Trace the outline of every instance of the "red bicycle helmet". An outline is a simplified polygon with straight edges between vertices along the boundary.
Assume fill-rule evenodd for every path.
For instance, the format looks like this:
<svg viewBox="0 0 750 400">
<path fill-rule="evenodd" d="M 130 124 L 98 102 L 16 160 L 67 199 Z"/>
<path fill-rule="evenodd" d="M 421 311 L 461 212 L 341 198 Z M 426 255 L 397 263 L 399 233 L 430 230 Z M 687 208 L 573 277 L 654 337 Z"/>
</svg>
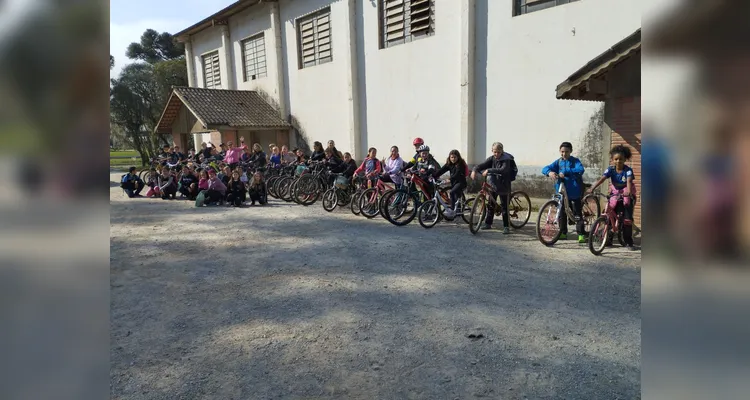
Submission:
<svg viewBox="0 0 750 400">
<path fill-rule="evenodd" d="M 413 140 L 413 146 L 420 146 L 424 144 L 424 140 L 421 138 L 418 137 Z"/>
</svg>

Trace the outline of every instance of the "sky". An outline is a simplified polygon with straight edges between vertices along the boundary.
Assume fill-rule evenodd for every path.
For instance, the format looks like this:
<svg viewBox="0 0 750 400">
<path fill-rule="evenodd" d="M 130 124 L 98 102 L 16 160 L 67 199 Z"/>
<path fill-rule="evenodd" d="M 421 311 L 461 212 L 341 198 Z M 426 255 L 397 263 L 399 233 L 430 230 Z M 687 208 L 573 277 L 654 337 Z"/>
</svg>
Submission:
<svg viewBox="0 0 750 400">
<path fill-rule="evenodd" d="M 124 65 L 134 62 L 125 56 L 126 49 L 131 42 L 139 42 L 142 34 L 145 30 L 150 28 L 160 32 L 176 33 L 196 23 L 235 2 L 237 0 L 111 0 L 110 7 L 110 52 L 115 58 L 115 66 L 110 72 L 110 78 L 116 78 Z"/>
</svg>

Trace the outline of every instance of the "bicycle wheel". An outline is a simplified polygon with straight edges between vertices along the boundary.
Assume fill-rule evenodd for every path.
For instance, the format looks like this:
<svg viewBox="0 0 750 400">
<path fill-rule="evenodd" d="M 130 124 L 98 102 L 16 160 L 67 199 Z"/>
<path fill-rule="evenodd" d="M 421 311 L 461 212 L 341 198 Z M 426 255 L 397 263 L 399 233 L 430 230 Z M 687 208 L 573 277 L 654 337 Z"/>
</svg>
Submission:
<svg viewBox="0 0 750 400">
<path fill-rule="evenodd" d="M 380 200 L 378 197 L 377 188 L 370 188 L 365 190 L 360 197 L 360 209 L 361 215 L 369 219 L 373 218 L 378 215 L 380 211 L 379 204 Z"/>
<path fill-rule="evenodd" d="M 358 191 L 352 196 L 351 200 L 350 205 L 351 212 L 355 215 L 359 215 L 360 213 L 360 197 L 362 193 L 362 192 Z"/>
<path fill-rule="evenodd" d="M 589 231 L 593 223 L 601 214 L 601 206 L 596 195 L 590 194 L 585 196 L 582 200 L 582 214 L 584 225 L 584 231 L 586 235 Z"/>
<path fill-rule="evenodd" d="M 332 212 L 336 208 L 337 204 L 337 195 L 335 189 L 328 189 L 324 194 L 322 200 L 322 205 L 324 210 L 328 212 Z"/>
<path fill-rule="evenodd" d="M 561 230 L 557 218 L 560 206 L 556 200 L 550 200 L 543 205 L 540 209 L 538 215 L 536 227 L 536 232 L 538 240 L 543 244 L 547 246 L 552 246 L 558 241 L 561 235 Z"/>
<path fill-rule="evenodd" d="M 511 193 L 509 199 L 508 208 L 509 222 L 512 227 L 516 229 L 520 229 L 527 224 L 530 217 L 531 205 L 529 196 L 524 191 L 516 191 Z"/>
<path fill-rule="evenodd" d="M 386 212 L 384 216 L 388 221 L 397 226 L 404 226 L 408 224 L 416 217 L 418 209 L 418 202 L 415 194 L 399 189 L 388 194 L 385 199 L 385 205 L 384 210 Z"/>
<path fill-rule="evenodd" d="M 336 188 L 333 189 L 335 190 L 337 197 L 337 206 L 340 207 L 344 207 L 348 205 L 351 199 L 351 195 L 349 191 Z"/>
<path fill-rule="evenodd" d="M 379 205 L 380 214 L 385 218 L 386 214 L 386 204 L 385 200 L 387 195 L 396 190 L 397 189 L 387 189 L 380 198 Z"/>
<path fill-rule="evenodd" d="M 277 180 L 278 181 L 279 177 L 277 176 L 273 176 L 266 182 L 268 193 L 268 195 L 274 198 L 278 198 L 278 196 L 275 190 L 276 188 L 275 184 Z"/>
<path fill-rule="evenodd" d="M 469 220 L 469 228 L 471 233 L 474 234 L 478 232 L 486 217 L 487 210 L 486 207 L 486 196 L 480 196 L 475 199 L 471 209 Z"/>
<path fill-rule="evenodd" d="M 610 229 L 609 222 L 606 216 L 601 216 L 593 223 L 591 231 L 589 235 L 588 246 L 592 254 L 597 255 L 601 254 L 606 246 L 610 235 Z"/>
<path fill-rule="evenodd" d="M 280 198 L 286 202 L 292 202 L 292 186 L 295 180 L 291 177 L 287 177 L 276 183 L 278 184 L 277 192 L 280 196 Z"/>
<path fill-rule="evenodd" d="M 428 229 L 436 225 L 439 221 L 441 217 L 440 207 L 435 200 L 431 200 L 422 204 L 418 210 L 418 216 L 417 218 L 420 225 L 424 228 Z"/>
<path fill-rule="evenodd" d="M 467 200 L 464 202 L 461 212 L 461 216 L 465 223 L 469 224 L 471 223 L 470 216 L 471 210 L 475 200 L 475 198 L 471 198 Z"/>
</svg>

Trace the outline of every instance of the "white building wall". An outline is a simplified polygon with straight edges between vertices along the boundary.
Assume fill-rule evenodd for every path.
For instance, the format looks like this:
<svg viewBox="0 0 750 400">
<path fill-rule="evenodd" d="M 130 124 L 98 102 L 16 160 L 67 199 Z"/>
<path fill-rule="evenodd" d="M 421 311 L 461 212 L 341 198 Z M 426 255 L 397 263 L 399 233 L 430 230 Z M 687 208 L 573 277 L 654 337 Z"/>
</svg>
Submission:
<svg viewBox="0 0 750 400">
<path fill-rule="evenodd" d="M 364 47 L 359 53 L 364 57 L 359 57 L 361 128 L 362 141 L 368 147 L 377 147 L 380 156 L 387 156 L 390 145 L 398 145 L 404 158 L 410 158 L 414 153 L 411 143 L 414 137 L 422 137 L 442 165 L 450 149 L 463 149 L 460 140 L 460 76 L 461 2 L 457 0 L 435 0 L 435 35 L 379 50 L 379 30 L 378 9 L 368 1 L 360 2 L 361 11 L 358 32 L 361 36 L 358 45 L 364 42 Z"/>
<path fill-rule="evenodd" d="M 221 32 L 220 26 L 214 26 L 206 29 L 192 36 L 192 46 L 196 80 L 195 87 L 205 88 L 203 63 L 202 56 L 214 51 L 218 51 L 221 74 L 222 88 L 228 88 L 227 61 L 221 49 L 222 45 Z"/>
<path fill-rule="evenodd" d="M 347 1 L 315 0 L 296 1 L 281 0 L 279 5 L 282 27 L 282 46 L 285 64 L 283 69 L 286 73 L 287 101 L 290 113 L 300 124 L 301 129 L 310 141 L 320 141 L 324 143 L 328 140 L 335 140 L 337 148 L 347 152 L 353 147 L 349 135 L 347 106 L 350 93 L 347 89 L 346 37 L 348 30 L 346 23 Z M 299 69 L 298 58 L 296 19 L 329 6 L 331 11 L 332 62 Z"/>
<path fill-rule="evenodd" d="M 489 155 L 491 143 L 501 141 L 506 151 L 514 155 L 519 165 L 539 166 L 547 164 L 559 156 L 558 147 L 562 141 L 571 141 L 576 148 L 583 132 L 588 125 L 589 118 L 603 103 L 556 100 L 555 87 L 589 61 L 632 33 L 641 26 L 641 16 L 645 0 L 583 0 L 515 17 L 511 16 L 513 0 L 477 0 L 477 53 L 476 74 L 477 80 L 476 103 L 477 155 Z"/>
<path fill-rule="evenodd" d="M 232 49 L 235 73 L 233 78 L 236 83 L 235 87 L 239 90 L 262 90 L 278 102 L 279 94 L 276 88 L 277 71 L 273 45 L 273 37 L 274 33 L 271 25 L 270 4 L 261 4 L 261 6 L 252 7 L 230 18 L 229 24 L 232 43 Z M 266 64 L 267 76 L 252 80 L 244 81 L 244 73 L 243 58 L 241 42 L 247 38 L 255 36 L 263 32 L 266 55 Z"/>
</svg>

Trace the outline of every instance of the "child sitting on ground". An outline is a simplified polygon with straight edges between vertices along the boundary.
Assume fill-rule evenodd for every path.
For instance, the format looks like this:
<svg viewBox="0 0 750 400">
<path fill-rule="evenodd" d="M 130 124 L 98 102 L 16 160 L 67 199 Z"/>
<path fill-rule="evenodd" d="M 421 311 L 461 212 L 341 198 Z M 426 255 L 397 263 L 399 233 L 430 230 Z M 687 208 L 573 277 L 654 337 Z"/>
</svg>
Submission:
<svg viewBox="0 0 750 400">
<path fill-rule="evenodd" d="M 267 200 L 266 190 L 266 186 L 261 174 L 257 171 L 253 176 L 253 178 L 248 187 L 249 191 L 249 198 L 254 206 L 257 200 L 261 205 L 266 204 Z"/>
</svg>

